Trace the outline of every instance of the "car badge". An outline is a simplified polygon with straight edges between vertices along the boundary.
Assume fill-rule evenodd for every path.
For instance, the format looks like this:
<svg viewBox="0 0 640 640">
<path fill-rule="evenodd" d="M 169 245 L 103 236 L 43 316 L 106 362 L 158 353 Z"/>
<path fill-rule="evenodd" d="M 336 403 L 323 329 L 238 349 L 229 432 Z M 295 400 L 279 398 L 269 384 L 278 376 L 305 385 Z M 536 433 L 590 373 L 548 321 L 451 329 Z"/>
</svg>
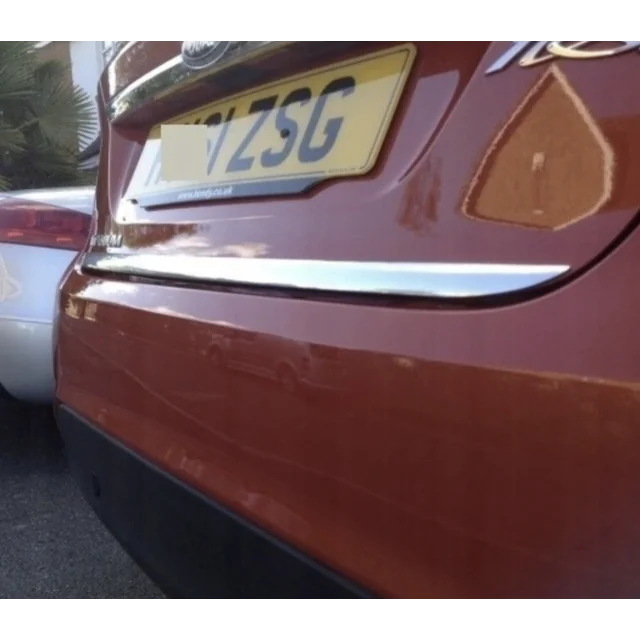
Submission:
<svg viewBox="0 0 640 640">
<path fill-rule="evenodd" d="M 90 247 L 93 248 L 97 247 L 104 248 L 120 248 L 123 244 L 123 236 L 120 234 L 95 234 L 90 240 Z"/>
<path fill-rule="evenodd" d="M 604 46 L 593 46 L 599 44 L 595 41 L 513 41 L 512 46 L 486 69 L 485 74 L 491 75 L 505 69 L 516 61 L 521 68 L 529 68 L 545 62 L 564 59 L 573 60 L 593 60 L 611 57 L 633 51 L 640 52 L 640 41 L 620 41 L 613 47 L 610 43 Z"/>
<path fill-rule="evenodd" d="M 197 70 L 206 68 L 214 64 L 222 58 L 227 51 L 231 43 L 228 41 L 186 41 L 182 43 L 181 52 L 183 63 L 189 68 Z"/>
</svg>

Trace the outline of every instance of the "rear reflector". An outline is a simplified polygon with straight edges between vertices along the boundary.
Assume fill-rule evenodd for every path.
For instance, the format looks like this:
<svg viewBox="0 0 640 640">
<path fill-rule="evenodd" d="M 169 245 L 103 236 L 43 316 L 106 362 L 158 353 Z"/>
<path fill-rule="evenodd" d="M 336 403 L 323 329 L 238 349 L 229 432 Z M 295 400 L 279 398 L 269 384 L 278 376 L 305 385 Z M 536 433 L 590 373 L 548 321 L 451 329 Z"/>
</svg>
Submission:
<svg viewBox="0 0 640 640">
<path fill-rule="evenodd" d="M 92 217 L 86 214 L 68 209 L 17 198 L 8 197 L 0 200 L 0 243 L 8 243 L 79 251 L 83 248 L 88 236 Z"/>
</svg>

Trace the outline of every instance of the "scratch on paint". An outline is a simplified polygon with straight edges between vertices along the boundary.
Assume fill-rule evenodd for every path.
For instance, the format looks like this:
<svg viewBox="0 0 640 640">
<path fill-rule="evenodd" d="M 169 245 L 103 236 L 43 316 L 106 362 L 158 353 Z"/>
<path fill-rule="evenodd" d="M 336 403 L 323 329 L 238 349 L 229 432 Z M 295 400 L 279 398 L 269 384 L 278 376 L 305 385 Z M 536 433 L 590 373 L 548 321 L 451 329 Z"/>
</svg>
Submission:
<svg viewBox="0 0 640 640">
<path fill-rule="evenodd" d="M 11 277 L 2 256 L 0 254 L 0 303 L 4 302 L 17 297 L 21 295 L 22 289 L 20 283 L 15 278 Z"/>
</svg>

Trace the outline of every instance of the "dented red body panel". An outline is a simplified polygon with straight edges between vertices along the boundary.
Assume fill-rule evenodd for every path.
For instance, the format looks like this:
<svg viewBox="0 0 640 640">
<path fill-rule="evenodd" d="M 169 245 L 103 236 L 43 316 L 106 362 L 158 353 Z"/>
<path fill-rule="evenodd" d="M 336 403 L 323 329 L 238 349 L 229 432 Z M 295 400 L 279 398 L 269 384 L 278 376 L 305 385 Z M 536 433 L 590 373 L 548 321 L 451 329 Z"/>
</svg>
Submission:
<svg viewBox="0 0 640 640">
<path fill-rule="evenodd" d="M 485 73 L 513 44 L 504 42 L 421 42 L 375 168 L 366 175 L 326 181 L 303 193 L 191 203 L 148 209 L 122 199 L 152 125 L 213 101 L 402 43 L 284 43 L 237 64 L 234 73 L 192 82 L 109 114 L 114 99 L 180 52 L 180 42 L 135 42 L 112 63 L 101 84 L 103 153 L 98 184 L 96 234 L 120 238 L 114 246 L 88 247 L 61 285 L 57 356 L 57 401 L 164 471 L 373 594 L 390 597 L 630 597 L 640 588 L 640 432 L 640 349 L 637 334 L 640 300 L 633 292 L 640 242 L 636 228 L 640 197 L 640 91 L 634 82 L 640 63 L 636 50 L 599 58 L 573 59 L 559 55 L 523 68 L 516 61 L 495 73 Z M 196 280 L 162 270 L 195 257 L 380 264 L 562 266 L 550 281 L 476 296 L 439 290 L 411 295 L 363 295 L 357 290 L 294 290 L 215 281 L 215 274 Z M 136 260 L 163 256 L 158 274 L 96 270 L 92 257 Z"/>
</svg>

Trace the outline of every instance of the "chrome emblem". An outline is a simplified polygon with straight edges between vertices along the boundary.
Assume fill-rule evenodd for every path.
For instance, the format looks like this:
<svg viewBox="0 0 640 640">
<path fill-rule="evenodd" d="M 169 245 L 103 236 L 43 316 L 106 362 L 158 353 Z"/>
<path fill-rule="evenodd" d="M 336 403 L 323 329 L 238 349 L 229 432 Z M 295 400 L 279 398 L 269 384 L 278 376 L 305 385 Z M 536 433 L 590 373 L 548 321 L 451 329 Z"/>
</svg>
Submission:
<svg viewBox="0 0 640 640">
<path fill-rule="evenodd" d="M 559 59 L 584 60 L 593 60 L 615 56 L 632 51 L 640 52 L 640 41 L 619 41 L 618 46 L 593 46 L 600 44 L 595 41 L 514 41 L 512 46 L 485 71 L 485 75 L 490 75 L 505 69 L 517 60 L 520 67 L 527 68 L 546 62 Z"/>
<path fill-rule="evenodd" d="M 230 41 L 187 41 L 182 43 L 181 53 L 183 62 L 186 66 L 192 69 L 203 69 L 217 62 L 226 52 L 230 45 Z"/>
<path fill-rule="evenodd" d="M 123 244 L 123 236 L 119 234 L 98 234 L 93 236 L 90 240 L 90 247 L 113 248 L 120 248 Z"/>
</svg>

